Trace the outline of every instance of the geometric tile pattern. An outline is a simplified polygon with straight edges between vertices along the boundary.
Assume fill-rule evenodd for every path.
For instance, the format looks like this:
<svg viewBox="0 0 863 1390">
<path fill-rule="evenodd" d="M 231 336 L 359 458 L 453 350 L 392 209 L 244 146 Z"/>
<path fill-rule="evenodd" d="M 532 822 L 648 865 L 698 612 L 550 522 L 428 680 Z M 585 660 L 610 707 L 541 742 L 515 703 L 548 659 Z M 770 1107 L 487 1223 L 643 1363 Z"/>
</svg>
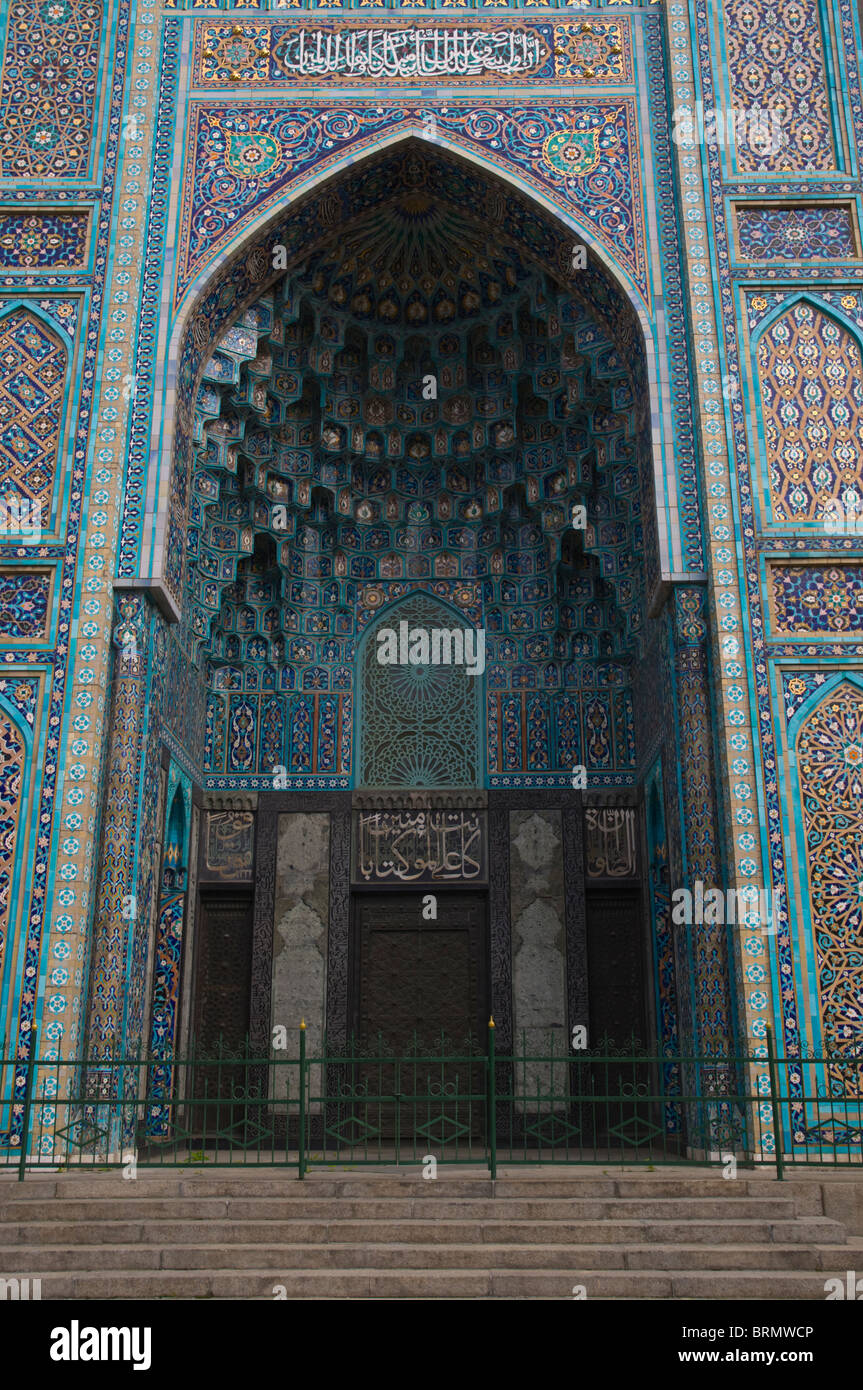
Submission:
<svg viewBox="0 0 863 1390">
<path fill-rule="evenodd" d="M 845 327 L 806 300 L 799 300 L 765 330 L 758 343 L 757 352 L 773 522 L 821 521 L 831 510 L 826 503 L 841 498 L 846 489 L 853 488 L 859 497 L 863 487 L 863 375 L 860 344 Z"/>
<path fill-rule="evenodd" d="M 20 731 L 8 717 L 4 715 L 0 717 L 0 989 L 3 984 L 6 935 L 9 927 L 9 913 L 14 882 L 15 850 L 26 754 L 24 740 Z M 32 1001 L 35 986 L 32 980 L 27 986 Z M 5 1026 L 0 1032 L 0 1038 L 5 1038 Z"/>
<path fill-rule="evenodd" d="M 857 253 L 852 212 L 849 206 L 826 205 L 790 206 L 784 205 L 765 207 L 741 207 L 736 211 L 740 258 L 744 260 L 774 260 L 803 261 L 811 259 L 842 259 L 855 257 Z"/>
<path fill-rule="evenodd" d="M 807 297 L 816 308 L 825 309 L 829 316 L 830 308 L 837 310 L 836 317 L 846 319 L 855 324 L 863 336 L 863 292 L 856 288 L 845 286 L 838 290 L 833 290 L 825 286 L 819 286 Z M 750 330 L 754 330 L 768 315 L 772 315 L 774 310 L 789 301 L 789 290 L 785 288 L 781 290 L 760 290 L 746 295 L 747 318 Z"/>
<path fill-rule="evenodd" d="M 785 708 L 786 721 L 790 722 L 794 715 L 818 688 L 822 687 L 829 676 L 825 672 L 796 671 L 792 673 L 782 672 L 782 691 Z"/>
<path fill-rule="evenodd" d="M 384 628 L 398 631 L 401 621 L 420 628 L 452 628 L 455 615 L 441 603 L 423 595 L 407 596 L 387 611 L 367 631 L 360 660 L 362 707 L 358 756 L 360 785 L 375 787 L 475 787 L 481 785 L 480 744 L 481 721 L 480 716 L 481 677 L 468 675 L 463 667 L 451 665 L 380 665 L 377 636 Z"/>
<path fill-rule="evenodd" d="M 256 213 L 278 206 L 303 174 L 399 128 L 421 128 L 426 110 L 420 105 L 331 104 L 303 107 L 233 101 L 230 105 L 193 104 L 190 117 L 189 160 L 184 189 L 175 302 L 229 234 L 233 236 Z M 639 171 L 633 148 L 635 113 L 631 98 L 612 101 L 547 102 L 522 109 L 490 103 L 436 107 L 434 117 L 439 134 L 481 155 L 490 146 L 497 156 L 564 211 L 579 211 L 612 256 L 646 292 L 646 265 Z M 467 206 L 477 206 L 482 181 Z"/>
<path fill-rule="evenodd" d="M 669 1055 L 681 1051 L 678 992 L 675 964 L 669 876 L 669 857 L 666 833 L 661 763 L 658 759 L 645 780 L 649 884 L 656 979 L 655 984 L 658 1014 L 658 1040 L 663 1052 Z M 663 1068 L 665 1093 L 671 1095 L 680 1091 L 680 1068 L 670 1064 Z M 665 1126 L 668 1133 L 678 1132 L 683 1121 L 679 1110 L 673 1106 L 667 1106 L 665 1114 Z"/>
<path fill-rule="evenodd" d="M 688 203 L 684 233 L 685 255 L 696 279 L 688 301 L 696 323 L 697 388 L 705 425 L 708 543 L 723 589 L 713 594 L 722 637 L 717 655 L 716 688 L 722 707 L 720 756 L 727 781 L 730 826 L 726 827 L 729 871 L 737 884 L 763 882 L 797 892 L 782 845 L 782 822 L 801 813 L 782 803 L 775 772 L 780 751 L 773 739 L 770 672 L 765 657 L 765 598 L 759 554 L 755 499 L 767 493 L 767 478 L 753 478 L 752 457 L 758 453 L 757 432 L 748 435 L 747 395 L 738 386 L 750 373 L 739 336 L 733 251 L 726 214 L 730 157 L 714 142 L 701 150 L 678 161 Z M 720 13 L 708 0 L 695 0 L 690 12 L 682 3 L 669 6 L 678 32 L 691 31 L 670 56 L 673 100 L 686 103 L 697 88 L 706 108 L 750 105 L 732 79 L 730 96 L 716 81 L 729 65 L 716 29 L 735 30 L 738 56 L 753 38 L 754 80 L 777 73 L 776 93 L 792 91 L 782 74 L 798 56 L 803 57 L 803 82 L 815 71 L 814 94 L 826 86 L 805 56 L 821 45 L 820 21 L 830 25 L 831 88 L 836 84 L 834 44 L 838 51 L 843 113 L 858 150 L 863 146 L 863 124 L 854 7 L 724 4 Z M 747 1045 L 766 1057 L 766 1030 L 773 1014 L 782 1049 L 792 1055 L 801 1033 L 797 998 L 792 988 L 791 915 L 780 905 L 777 934 L 768 957 L 761 935 L 739 934 L 739 998 Z M 802 198 L 848 195 L 853 187 L 808 177 L 811 156 L 798 146 L 782 145 L 777 162 L 787 156 L 788 168 L 783 182 L 757 188 L 796 203 Z M 781 262 L 757 272 L 757 278 L 806 283 L 816 273 L 843 286 L 826 294 L 847 317 L 860 321 L 846 302 L 860 298 L 846 283 L 858 270 Z M 808 143 L 817 152 L 812 162 L 824 170 L 834 167 L 828 105 L 822 102 L 821 134 Z M 747 301 L 763 318 L 789 290 L 757 292 Z M 857 549 L 855 539 L 811 535 L 811 547 Z M 767 1115 L 761 1145 L 768 1156 L 776 1149 Z M 752 1068 L 752 1082 L 764 1089 L 768 1079 L 761 1064 Z M 800 43 L 800 15 L 809 27 Z M 769 83 L 759 101 L 771 103 Z M 753 192 L 738 182 L 734 195 Z M 717 361 L 725 364 L 726 376 L 716 372 Z M 760 817 L 763 828 L 761 842 L 755 828 Z M 806 1013 L 814 1012 L 812 1000 L 805 1000 Z M 802 685 L 811 678 L 801 670 Z M 738 79 L 744 67 L 736 60 Z"/>
<path fill-rule="evenodd" d="M 130 946 L 145 905 L 139 902 L 134 873 L 136 833 L 139 821 L 139 789 L 142 779 L 146 700 L 147 655 L 149 647 L 145 600 L 140 596 L 119 596 L 117 604 L 119 618 L 114 633 L 116 657 L 110 744 L 105 793 L 105 817 L 102 834 L 101 865 L 94 926 L 90 1035 L 94 1059 L 124 1046 L 123 1023 L 133 981 L 129 978 Z"/>
<path fill-rule="evenodd" d="M 147 660 L 143 677 L 148 696 L 141 732 L 141 769 L 137 784 L 139 795 L 137 822 L 133 825 L 134 855 L 130 856 L 131 890 L 135 896 L 136 915 L 131 928 L 131 946 L 126 985 L 124 1045 L 134 1049 L 144 1044 L 145 1014 L 149 1004 L 146 993 L 152 961 L 149 954 L 152 920 L 159 898 L 159 859 L 157 848 L 164 820 L 162 756 L 162 738 L 159 718 L 154 716 L 164 707 L 167 646 L 167 624 L 159 611 L 140 594 L 133 597 L 144 624 Z"/>
<path fill-rule="evenodd" d="M 31 573 L 18 571 L 14 573 L 0 572 L 0 639 L 44 639 L 48 621 L 48 602 L 51 590 L 51 576 L 42 572 Z"/>
<path fill-rule="evenodd" d="M 17 499 L 32 499 L 41 505 L 41 525 L 49 525 L 56 472 L 60 427 L 65 396 L 67 351 L 39 317 L 22 309 L 17 309 L 0 317 L 0 495 Z"/>
<path fill-rule="evenodd" d="M 705 648 L 686 644 L 679 647 L 676 658 L 676 674 L 686 855 L 686 884 L 691 892 L 697 880 L 705 884 L 719 883 L 720 865 L 716 833 L 716 809 L 713 791 L 715 776 Z M 695 1042 L 699 1055 L 719 1055 L 727 1051 L 728 1039 L 733 1036 L 725 926 L 706 922 L 685 929 L 691 940 L 691 966 L 693 975 Z"/>
<path fill-rule="evenodd" d="M 821 1036 L 826 1051 L 860 1056 L 863 1051 L 863 999 L 861 995 L 860 961 L 863 950 L 863 843 L 860 836 L 860 808 L 863 801 L 863 690 L 847 681 L 832 689 L 810 713 L 797 734 L 796 747 L 809 873 L 810 902 L 816 957 Z M 830 1079 L 839 1089 L 850 1084 L 850 1094 L 863 1094 L 860 1076 L 856 1085 L 846 1068 L 831 1070 Z"/>
<path fill-rule="evenodd" d="M 191 781 L 173 763 L 169 770 L 166 794 L 158 912 L 155 935 L 149 1055 L 162 1061 L 152 1069 L 148 1080 L 147 1132 L 150 1137 L 163 1138 L 170 1132 L 171 1108 L 162 1103 L 171 1096 L 173 1080 L 171 1061 L 177 1041 L 177 1033 L 189 841 L 191 825 Z"/>
<path fill-rule="evenodd" d="M 201 666 L 196 666 L 183 643 L 184 629 L 175 626 L 169 630 L 165 677 L 165 700 L 162 712 L 162 730 L 166 741 L 184 765 L 200 774 L 204 764 L 205 711 L 206 701 L 206 673 Z"/>
<path fill-rule="evenodd" d="M 780 632 L 861 632 L 863 628 L 863 565 L 812 565 L 770 566 L 777 628 Z"/>
<path fill-rule="evenodd" d="M 0 491 L 8 485 L 23 500 L 39 490 L 43 536 L 28 552 L 51 563 L 45 639 L 52 640 L 53 651 L 26 651 L 27 637 L 10 638 L 3 656 L 3 688 L 30 692 L 28 718 L 37 752 L 25 788 L 33 798 L 34 835 L 27 840 L 28 861 L 15 886 L 22 899 L 15 971 L 25 985 L 19 998 L 3 1001 L 19 1057 L 26 1057 L 36 1036 L 42 1056 L 80 1046 L 87 984 L 84 965 L 89 951 L 99 775 L 105 734 L 100 658 L 107 644 L 102 624 L 93 622 L 94 584 L 110 572 L 110 536 L 99 530 L 99 501 L 105 483 L 104 442 L 110 426 L 106 401 L 99 448 L 95 448 L 93 394 L 109 385 L 116 358 L 113 335 L 125 313 L 118 302 L 108 307 L 104 280 L 109 258 L 120 274 L 124 250 L 113 239 L 114 180 L 123 114 L 129 0 L 118 0 L 111 13 L 112 49 L 105 52 L 100 81 L 112 114 L 101 141 L 92 137 L 104 6 L 97 0 L 18 0 L 4 11 L 4 63 L 0 87 L 0 175 L 5 180 L 1 274 L 6 288 L 23 297 L 31 313 L 4 300 L 0 308 L 0 378 L 8 355 L 21 354 L 23 378 L 5 373 L 0 416 Z M 67 339 L 75 344 L 78 369 L 67 399 L 71 426 L 62 457 L 58 457 L 58 421 L 62 418 Z M 53 486 L 60 475 L 68 491 L 68 532 L 57 545 L 50 534 Z M 67 181 L 88 179 L 91 149 L 104 156 L 100 187 Z M 84 266 L 82 223 L 93 214 L 93 266 Z M 22 543 L 10 535 L 0 536 L 4 563 L 22 558 Z M 23 323 L 24 339 L 8 339 L 9 312 Z M 18 662 L 39 663 L 44 669 L 16 675 Z M 40 411 L 35 409 L 41 391 L 49 398 Z M 52 356 L 58 373 L 48 380 Z M 66 335 L 57 341 L 52 324 Z M 26 361 L 32 347 L 38 362 Z M 38 361 L 47 369 L 41 382 Z"/>
<path fill-rule="evenodd" d="M 38 690 L 38 681 L 31 676 L 19 677 L 8 676 L 0 678 L 0 694 L 4 695 L 18 710 L 30 730 L 34 730 Z"/>
<path fill-rule="evenodd" d="M 778 114 L 781 141 L 768 138 L 761 142 L 754 138 L 738 142 L 737 155 L 740 169 L 748 172 L 826 170 L 836 169 L 821 24 L 820 0 L 723 0 L 723 18 L 727 48 L 727 70 L 731 109 L 750 111 L 753 106 Z"/>
<path fill-rule="evenodd" d="M 500 7 L 500 0 L 410 0 L 402 7 L 412 15 L 414 11 L 472 11 L 488 9 L 494 12 Z M 356 7 L 338 0 L 334 3 L 319 5 L 312 0 L 285 0 L 278 8 L 288 11 L 311 11 L 322 10 L 349 11 Z M 165 0 L 164 9 L 169 10 L 187 9 L 207 11 L 216 8 L 215 0 L 191 0 Z M 376 10 L 387 10 L 386 0 L 369 0 L 369 4 L 362 7 Z M 649 5 L 659 4 L 659 0 L 642 0 Z M 536 0 L 527 0 L 526 8 L 530 8 Z M 541 8 L 549 8 L 544 2 Z"/>
<path fill-rule="evenodd" d="M 0 177 L 21 179 L 86 178 L 99 67 L 98 52 L 102 20 L 101 0 L 18 0 L 11 11 L 0 94 Z"/>
<path fill-rule="evenodd" d="M 20 213 L 0 210 L 0 266 L 27 269 L 49 267 L 78 268 L 83 264 L 86 246 L 89 218 L 87 213 L 52 212 L 43 214 Z"/>
<path fill-rule="evenodd" d="M 746 559 L 746 540 L 753 523 L 745 469 L 752 447 L 743 437 L 745 414 L 737 373 L 746 373 L 734 337 L 734 289 L 729 270 L 731 251 L 725 214 L 725 163 L 721 149 L 706 142 L 700 150 L 678 151 L 677 170 L 684 183 L 686 204 L 681 240 L 693 278 L 687 302 L 695 324 L 693 376 L 702 420 L 705 455 L 702 484 L 705 548 L 711 560 L 710 604 L 717 631 L 713 671 L 718 761 L 716 773 L 724 785 L 725 882 L 734 887 L 756 880 L 763 868 L 749 838 L 744 851 L 730 826 L 751 820 L 758 789 L 752 759 L 752 739 L 760 712 L 749 704 L 749 683 L 739 679 L 750 667 L 748 602 L 734 569 Z M 725 5 L 721 14 L 704 0 L 696 0 L 692 15 L 674 0 L 669 10 L 679 37 L 669 57 L 671 100 L 677 107 L 689 104 L 698 89 L 707 110 L 729 106 L 725 91 L 715 85 L 715 76 L 726 69 L 724 52 L 718 51 L 715 21 L 724 19 L 725 32 L 732 26 Z M 745 1047 L 765 1051 L 763 1012 L 771 997 L 746 986 L 746 971 L 758 963 L 750 943 L 762 952 L 764 944 L 750 934 L 734 939 L 736 976 L 731 989 Z M 734 466 L 740 483 L 741 524 L 734 509 Z M 752 1067 L 752 1084 L 763 1085 L 763 1068 Z M 765 1126 L 761 1144 L 768 1153 L 774 1139 Z M 683 932 L 678 937 L 678 963 L 686 947 Z M 686 989 L 681 985 L 681 1014 L 687 1011 Z M 709 248 L 714 238 L 720 248 L 714 255 Z M 720 573 L 725 583 L 718 594 Z"/>
</svg>

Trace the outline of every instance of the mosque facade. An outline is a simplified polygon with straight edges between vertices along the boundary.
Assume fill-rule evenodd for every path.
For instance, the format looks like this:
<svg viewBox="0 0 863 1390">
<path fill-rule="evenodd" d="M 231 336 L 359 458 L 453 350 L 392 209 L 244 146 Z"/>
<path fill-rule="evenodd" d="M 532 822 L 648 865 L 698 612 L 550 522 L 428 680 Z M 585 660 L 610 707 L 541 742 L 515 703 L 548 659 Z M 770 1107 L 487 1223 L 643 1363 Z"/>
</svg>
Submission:
<svg viewBox="0 0 863 1390">
<path fill-rule="evenodd" d="M 11 0 L 4 42 L 0 103 L 0 1023 L 2 1151 L 19 1153 L 24 1119 L 15 1086 L 34 1051 L 49 1061 L 143 1054 L 154 1060 L 148 1136 L 168 1127 L 176 1055 L 245 1044 L 266 1055 L 275 1029 L 306 1022 L 311 1052 L 384 1036 L 396 1052 L 424 1031 L 482 1035 L 491 1014 L 501 1055 L 546 1032 L 602 1049 L 632 1040 L 662 1057 L 746 1057 L 756 1087 L 766 1078 L 768 1027 L 787 1068 L 786 1146 L 862 1141 L 834 1112 L 833 1096 L 860 1095 L 863 1039 L 863 327 L 861 13 L 847 0 L 685 0 L 623 4 L 408 3 L 218 5 L 119 0 Z M 792 1105 L 799 1064 L 812 1057 L 818 1085 Z M 776 1145 L 769 1106 L 758 1132 L 765 1157 Z"/>
</svg>

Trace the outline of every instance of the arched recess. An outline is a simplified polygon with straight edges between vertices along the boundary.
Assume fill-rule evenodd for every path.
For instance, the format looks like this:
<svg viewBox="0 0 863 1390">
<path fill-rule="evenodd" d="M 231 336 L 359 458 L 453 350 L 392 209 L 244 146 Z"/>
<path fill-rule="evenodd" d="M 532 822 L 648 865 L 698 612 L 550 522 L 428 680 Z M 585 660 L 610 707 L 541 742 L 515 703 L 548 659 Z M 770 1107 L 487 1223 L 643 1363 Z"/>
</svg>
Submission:
<svg viewBox="0 0 863 1390">
<path fill-rule="evenodd" d="M 27 300 L 0 301 L 0 496 L 7 509 L 6 531 L 19 519 L 24 540 L 29 533 L 37 544 L 43 535 L 59 528 L 60 459 L 67 419 L 68 371 L 73 347 L 68 335 L 34 303 Z"/>
<path fill-rule="evenodd" d="M 183 854 L 186 837 L 185 825 L 186 819 L 182 786 L 178 785 L 175 790 L 167 819 L 163 864 L 163 886 L 172 887 L 178 876 L 184 871 Z M 165 882 L 165 875 L 170 875 L 170 879 Z"/>
<path fill-rule="evenodd" d="M 800 896 L 787 906 L 798 1016 L 790 1008 L 782 1021 L 790 1055 L 857 1058 L 854 1063 L 831 1063 L 818 1071 L 826 1111 L 832 1095 L 863 1095 L 863 1007 L 860 996 L 860 961 L 863 956 L 863 838 L 860 833 L 860 807 L 863 800 L 863 675 L 852 671 L 835 674 L 804 702 L 788 724 L 787 744 L 794 752 L 790 793 L 791 804 L 800 808 L 787 826 L 800 868 Z M 810 1127 L 815 1116 L 808 1114 L 804 1128 Z"/>
<path fill-rule="evenodd" d="M 337 239 L 345 202 L 368 193 L 389 162 L 429 150 L 446 176 L 435 193 L 445 198 L 447 185 L 471 177 L 482 196 L 471 190 L 458 205 L 515 242 L 603 322 L 631 372 L 634 394 L 642 404 L 645 439 L 652 463 L 651 510 L 665 510 L 665 497 L 674 491 L 669 417 L 662 404 L 653 326 L 641 297 L 575 216 L 565 220 L 559 209 L 548 207 L 537 191 L 520 188 L 512 171 L 485 161 L 445 140 L 424 141 L 419 130 L 398 132 L 356 161 L 309 180 L 278 213 L 253 224 L 239 247 L 219 256 L 189 290 L 165 348 L 166 378 L 157 387 L 139 576 L 141 582 L 161 586 L 167 607 L 182 608 L 185 528 L 189 502 L 189 476 L 193 405 L 208 358 L 229 327 L 282 277 L 273 267 L 273 246 L 283 246 L 289 271 L 326 239 Z M 648 537 L 647 555 L 651 582 L 680 568 L 675 559 L 682 554 L 673 511 L 660 535 Z M 573 240 L 587 249 L 587 266 L 573 268 Z"/>
<path fill-rule="evenodd" d="M 484 728 L 483 707 L 485 656 L 484 633 L 465 623 L 465 614 L 430 594 L 415 591 L 386 606 L 365 631 L 358 645 L 355 741 L 359 787 L 420 789 L 475 788 L 484 785 Z"/>
<path fill-rule="evenodd" d="M 857 326 L 834 306 L 801 291 L 781 303 L 762 321 L 751 345 L 754 381 L 757 393 L 758 453 L 761 476 L 762 524 L 784 528 L 815 525 L 819 530 L 844 529 L 829 520 L 850 487 L 863 500 L 863 340 Z"/>
<path fill-rule="evenodd" d="M 378 604 L 416 585 L 454 602 L 475 626 L 488 626 L 488 769 L 507 786 L 513 776 L 544 777 L 546 786 L 569 786 L 574 763 L 632 782 L 636 762 L 631 672 L 644 652 L 645 558 L 653 531 L 642 398 L 635 398 L 624 358 L 591 311 L 569 297 L 510 242 L 402 188 L 387 208 L 349 225 L 252 306 L 218 344 L 205 369 L 194 418 L 195 459 L 185 548 L 190 560 L 184 619 L 194 659 L 205 657 L 209 690 L 205 772 L 253 776 L 284 764 L 290 777 L 350 776 L 354 642 Z M 582 503 L 579 527 L 569 525 L 576 497 Z"/>
</svg>

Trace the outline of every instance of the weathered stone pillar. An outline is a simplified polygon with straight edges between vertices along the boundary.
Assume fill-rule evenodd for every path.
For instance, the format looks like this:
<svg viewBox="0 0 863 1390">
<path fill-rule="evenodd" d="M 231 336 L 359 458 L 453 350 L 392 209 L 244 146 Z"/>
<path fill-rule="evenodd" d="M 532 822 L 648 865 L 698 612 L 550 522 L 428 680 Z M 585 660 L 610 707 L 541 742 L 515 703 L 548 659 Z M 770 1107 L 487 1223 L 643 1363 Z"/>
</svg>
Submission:
<svg viewBox="0 0 863 1390">
<path fill-rule="evenodd" d="M 179 1021 L 179 995 L 188 881 L 188 854 L 191 829 L 191 779 L 172 763 L 169 768 L 164 806 L 163 850 L 153 954 L 152 1014 L 150 1024 L 149 1056 L 159 1059 L 159 1064 L 148 1069 L 148 1093 L 146 1120 L 148 1137 L 164 1140 L 170 1138 L 172 1130 L 172 1101 L 176 1077 L 174 1065 Z"/>
<path fill-rule="evenodd" d="M 708 888 L 720 887 L 721 867 L 717 797 L 717 772 L 712 734 L 704 589 L 681 586 L 675 590 L 674 619 L 679 755 L 683 802 L 684 840 L 684 884 L 694 896 L 698 881 Z M 694 1045 L 699 1055 L 727 1055 L 734 1050 L 734 1021 L 726 924 L 718 923 L 691 923 L 676 929 L 685 931 L 693 1012 Z"/>
<path fill-rule="evenodd" d="M 96 898 L 88 1010 L 88 1054 L 95 1062 L 136 1052 L 141 1043 L 142 1003 L 152 891 L 153 859 L 156 849 L 155 807 L 158 776 L 156 737 L 164 663 L 165 636 L 162 619 L 143 593 L 117 593 L 113 641 L 115 649 L 101 831 L 102 848 Z"/>
<path fill-rule="evenodd" d="M 693 905 L 710 889 L 722 888 L 717 793 L 717 771 L 712 733 L 704 589 L 683 586 L 675 591 L 674 625 L 679 754 L 683 802 L 683 883 L 675 886 L 688 888 Z M 682 1038 L 682 1051 L 701 1057 L 728 1057 L 736 1054 L 736 1024 L 733 1003 L 728 928 L 721 913 L 720 920 L 674 924 L 678 977 L 681 989 L 688 989 L 691 1006 L 691 1037 Z M 727 1101 L 718 1098 L 734 1093 L 738 1085 L 730 1065 L 685 1067 L 684 1089 L 703 1098 L 698 1104 L 687 1107 L 687 1138 L 690 1152 L 713 1156 L 740 1147 L 739 1119 Z"/>
</svg>

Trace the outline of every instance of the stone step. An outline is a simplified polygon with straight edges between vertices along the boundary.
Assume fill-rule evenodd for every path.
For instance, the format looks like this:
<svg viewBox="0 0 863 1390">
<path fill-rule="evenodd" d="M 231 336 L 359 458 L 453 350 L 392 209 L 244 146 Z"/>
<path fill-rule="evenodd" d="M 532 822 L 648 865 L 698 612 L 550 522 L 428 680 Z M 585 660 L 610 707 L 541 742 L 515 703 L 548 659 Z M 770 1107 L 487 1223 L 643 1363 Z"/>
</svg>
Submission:
<svg viewBox="0 0 863 1390">
<path fill-rule="evenodd" d="M 0 1183 L 0 1204 L 24 1200 L 81 1200 L 95 1198 L 102 1200 L 131 1196 L 148 1199 L 209 1198 L 278 1198 L 308 1194 L 320 1198 L 352 1197 L 372 1200 L 411 1197 L 425 1193 L 434 1198 L 445 1188 L 448 1198 L 472 1197 L 490 1198 L 496 1194 L 490 1178 L 447 1178 L 446 1182 L 423 1180 L 420 1173 L 413 1169 L 402 1178 L 377 1178 L 376 1174 L 344 1180 L 311 1176 L 300 1182 L 295 1171 L 288 1170 L 265 1176 L 238 1174 L 217 1175 L 206 1172 L 168 1178 L 139 1167 L 134 1181 L 109 1173 L 94 1175 L 81 1174 L 52 1180 L 28 1177 L 23 1183 Z M 530 1183 L 522 1195 L 577 1196 L 614 1196 L 614 1183 L 610 1181 L 595 1184 L 596 1191 L 574 1190 L 564 1183 L 560 1191 L 546 1193 L 544 1183 L 540 1195 Z M 438 1168 L 438 1179 L 447 1170 Z"/>
<path fill-rule="evenodd" d="M 660 1175 L 591 1177 L 589 1169 L 516 1170 L 516 1176 L 500 1175 L 495 1183 L 484 1173 L 469 1173 L 440 1164 L 436 1181 L 424 1180 L 416 1167 L 397 1172 L 338 1175 L 313 1171 L 300 1183 L 296 1170 L 217 1172 L 198 1170 L 171 1176 L 139 1166 L 134 1184 L 113 1172 L 90 1174 L 85 1170 L 59 1177 L 29 1176 L 19 1184 L 12 1174 L 0 1174 L 0 1205 L 26 1200 L 107 1198 L 132 1195 L 139 1198 L 273 1198 L 313 1193 L 315 1197 L 375 1199 L 413 1197 L 436 1200 L 466 1197 L 513 1201 L 525 1198 L 598 1199 L 619 1197 L 632 1199 L 775 1197 L 820 1200 L 818 1181 L 789 1178 L 779 1185 L 769 1170 L 758 1177 L 739 1175 L 734 1181 L 723 1179 L 719 1171 L 687 1170 L 681 1177 L 667 1178 Z"/>
<path fill-rule="evenodd" d="M 526 1300 L 573 1299 L 573 1288 L 584 1286 L 589 1300 L 823 1299 L 825 1282 L 863 1260 L 863 1237 L 848 1237 L 844 1224 L 823 1216 L 828 1181 L 777 1183 L 766 1171 L 727 1182 L 719 1173 L 623 1171 L 516 1169 L 493 1183 L 486 1173 L 439 1167 L 437 1181 L 425 1181 L 417 1169 L 373 1172 L 314 1172 L 302 1183 L 289 1171 L 154 1172 L 143 1168 L 133 1183 L 112 1172 L 41 1175 L 22 1183 L 0 1179 L 0 1270 L 42 1280 L 42 1299 L 273 1299 L 281 1285 L 293 1300 L 430 1299 Z"/>
<path fill-rule="evenodd" d="M 289 1299 L 326 1299 L 401 1298 L 410 1299 L 511 1298 L 572 1299 L 584 1287 L 588 1300 L 627 1298 L 652 1299 L 823 1300 L 825 1274 L 805 1271 L 734 1271 L 598 1270 L 583 1272 L 570 1266 L 565 1269 L 488 1269 L 382 1270 L 374 1267 L 345 1270 L 284 1269 L 277 1274 L 259 1269 L 198 1272 L 124 1270 L 103 1274 L 78 1270 L 42 1275 L 42 1300 L 198 1298 L 274 1299 L 282 1286 Z M 693 1337 L 693 1351 L 705 1349 Z"/>
<path fill-rule="evenodd" d="M 558 1198 L 514 1199 L 478 1198 L 428 1199 L 424 1196 L 385 1199 L 316 1197 L 302 1193 L 277 1197 L 183 1198 L 139 1197 L 130 1183 L 124 1195 L 106 1199 L 64 1200 L 63 1215 L 66 1220 L 90 1223 L 108 1220 L 235 1220 L 323 1219 L 395 1220 L 430 1216 L 433 1208 L 435 1219 L 484 1220 L 505 1215 L 509 1220 L 625 1220 L 752 1219 L 795 1218 L 795 1206 L 791 1197 L 739 1197 L 733 1200 L 689 1197 L 630 1200 L 622 1198 Z M 0 1234 L 6 1221 L 45 1222 L 57 1216 L 57 1200 L 18 1200 L 0 1207 Z"/>
<path fill-rule="evenodd" d="M 515 1220 L 497 1217 L 482 1220 L 438 1218 L 371 1219 L 295 1220 L 138 1221 L 116 1220 L 67 1221 L 64 1203 L 54 1211 L 55 1221 L 4 1223 L 0 1228 L 4 1246 L 43 1245 L 91 1246 L 105 1244 L 145 1243 L 165 1247 L 200 1243 L 230 1245 L 280 1242 L 314 1244 L 337 1242 L 392 1243 L 534 1243 L 539 1239 L 550 1245 L 609 1244 L 680 1243 L 733 1244 L 845 1244 L 845 1227 L 825 1217 L 804 1217 L 786 1220 L 727 1219 L 705 1220 Z"/>
<path fill-rule="evenodd" d="M 561 1264 L 561 1247 L 544 1244 L 493 1245 L 488 1243 L 442 1244 L 356 1244 L 334 1242 L 302 1245 L 254 1244 L 230 1246 L 229 1264 L 233 1270 L 269 1268 L 274 1269 L 434 1268 L 555 1269 Z M 708 1245 L 653 1245 L 628 1249 L 622 1245 L 583 1245 L 566 1247 L 566 1260 L 580 1270 L 772 1270 L 822 1270 L 834 1273 L 848 1262 L 845 1247 L 820 1248 L 798 1245 L 706 1246 Z M 0 1247 L 0 1268 L 20 1277 L 35 1277 L 58 1271 L 153 1270 L 195 1271 L 224 1270 L 227 1252 L 222 1245 L 192 1244 L 160 1249 L 155 1246 L 121 1244 L 68 1248 L 60 1246 Z"/>
<path fill-rule="evenodd" d="M 550 1196 L 713 1196 L 740 1191 L 752 1196 L 771 1188 L 781 1192 L 813 1185 L 790 1175 L 779 1185 L 772 1167 L 757 1170 L 740 1168 L 734 1180 L 722 1179 L 722 1166 L 677 1168 L 649 1173 L 638 1169 L 608 1168 L 598 1177 L 594 1166 L 528 1165 L 498 1171 L 496 1186 L 483 1166 L 471 1168 L 439 1162 L 436 1181 L 424 1180 L 419 1158 L 415 1164 L 381 1170 L 372 1168 L 312 1169 L 301 1183 L 296 1169 L 267 1166 L 148 1168 L 139 1161 L 134 1185 L 151 1196 L 279 1196 L 293 1188 L 325 1190 L 324 1195 L 400 1196 L 407 1186 L 432 1193 L 444 1186 L 456 1196 L 533 1195 L 539 1188 Z M 0 1169 L 0 1193 L 4 1198 L 106 1196 L 129 1190 L 130 1180 L 122 1178 L 119 1169 L 95 1171 L 88 1166 L 49 1176 L 30 1169 L 23 1183 L 17 1181 L 17 1171 Z M 827 1170 L 826 1177 L 836 1176 L 836 1170 Z"/>
</svg>

